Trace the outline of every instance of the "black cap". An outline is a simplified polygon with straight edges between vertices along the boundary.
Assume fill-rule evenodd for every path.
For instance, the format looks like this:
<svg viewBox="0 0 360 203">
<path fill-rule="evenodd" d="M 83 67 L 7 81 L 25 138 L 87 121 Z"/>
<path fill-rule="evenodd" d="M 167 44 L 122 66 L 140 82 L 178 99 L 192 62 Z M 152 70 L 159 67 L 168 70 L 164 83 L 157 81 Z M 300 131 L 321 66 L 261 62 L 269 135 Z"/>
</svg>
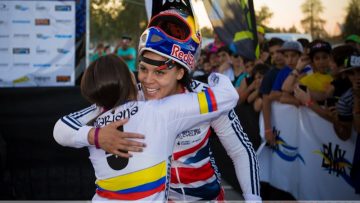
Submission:
<svg viewBox="0 0 360 203">
<path fill-rule="evenodd" d="M 332 49 L 331 45 L 327 42 L 323 41 L 318 40 L 320 41 L 315 41 L 311 43 L 310 44 L 310 53 L 309 51 L 310 58 L 313 58 L 315 54 L 315 53 L 320 52 L 324 52 L 330 54 Z"/>
<path fill-rule="evenodd" d="M 127 35 L 123 35 L 122 38 L 123 39 L 127 39 L 131 41 L 133 39 L 131 37 Z"/>
</svg>

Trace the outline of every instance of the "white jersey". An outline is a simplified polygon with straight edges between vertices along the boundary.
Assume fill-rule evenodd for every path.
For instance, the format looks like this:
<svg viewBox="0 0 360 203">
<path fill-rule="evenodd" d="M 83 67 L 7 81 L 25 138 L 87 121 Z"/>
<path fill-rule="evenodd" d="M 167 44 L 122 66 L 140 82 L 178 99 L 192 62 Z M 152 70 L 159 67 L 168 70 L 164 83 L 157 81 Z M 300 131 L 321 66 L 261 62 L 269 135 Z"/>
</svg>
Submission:
<svg viewBox="0 0 360 203">
<path fill-rule="evenodd" d="M 208 121 L 218 116 L 223 112 L 232 109 L 236 104 L 239 96 L 229 80 L 220 74 L 213 74 L 209 76 L 209 83 L 212 87 L 203 92 L 191 94 L 181 94 L 172 96 L 159 100 L 129 102 L 105 113 L 99 116 L 95 122 L 95 126 L 100 127 L 104 126 L 109 123 L 120 119 L 129 118 L 129 121 L 123 126 L 123 130 L 129 132 L 134 132 L 146 135 L 144 142 L 147 146 L 142 153 L 133 153 L 133 157 L 129 159 L 121 158 L 89 145 L 86 137 L 73 138 L 72 141 L 64 140 L 63 136 L 58 136 L 57 132 L 68 129 L 62 128 L 64 123 L 81 130 L 79 118 L 86 112 L 83 111 L 63 117 L 54 127 L 54 137 L 57 142 L 62 145 L 67 146 L 81 145 L 88 146 L 90 155 L 90 159 L 95 170 L 97 191 L 97 195 L 104 198 L 121 200 L 126 201 L 132 200 L 147 201 L 165 201 L 167 197 L 166 193 L 169 182 L 171 157 L 176 137 L 179 134 L 185 129 L 189 129 L 205 121 Z"/>
</svg>

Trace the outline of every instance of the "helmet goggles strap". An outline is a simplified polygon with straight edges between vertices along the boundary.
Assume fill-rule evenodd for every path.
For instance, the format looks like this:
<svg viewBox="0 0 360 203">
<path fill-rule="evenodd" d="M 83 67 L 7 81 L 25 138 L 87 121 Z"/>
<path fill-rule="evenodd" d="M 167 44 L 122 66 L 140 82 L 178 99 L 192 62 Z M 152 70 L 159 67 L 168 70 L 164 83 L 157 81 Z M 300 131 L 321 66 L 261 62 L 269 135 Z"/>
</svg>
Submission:
<svg viewBox="0 0 360 203">
<path fill-rule="evenodd" d="M 145 57 L 141 55 L 139 56 L 139 60 L 151 65 L 159 67 L 157 69 L 157 70 L 170 69 L 174 68 L 176 65 L 175 61 L 171 59 L 170 59 L 163 61 L 155 60 Z"/>
</svg>

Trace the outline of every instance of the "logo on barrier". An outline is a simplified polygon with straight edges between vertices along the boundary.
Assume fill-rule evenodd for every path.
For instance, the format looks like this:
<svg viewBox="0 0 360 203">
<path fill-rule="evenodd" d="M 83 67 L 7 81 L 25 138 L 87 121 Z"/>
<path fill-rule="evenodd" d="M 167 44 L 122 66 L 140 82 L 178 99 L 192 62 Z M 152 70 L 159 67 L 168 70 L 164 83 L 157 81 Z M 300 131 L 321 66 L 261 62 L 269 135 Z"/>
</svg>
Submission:
<svg viewBox="0 0 360 203">
<path fill-rule="evenodd" d="M 8 67 L 10 65 L 7 63 L 0 63 L 0 68 Z"/>
<path fill-rule="evenodd" d="M 7 25 L 7 21 L 1 20 L 0 21 L 0 26 L 4 26 Z"/>
<path fill-rule="evenodd" d="M 11 36 L 7 35 L 1 35 L 0 33 L 0 38 L 9 38 Z"/>
<path fill-rule="evenodd" d="M 69 82 L 71 80 L 71 76 L 67 75 L 58 75 L 60 76 L 56 76 L 56 82 L 60 83 L 61 82 Z"/>
<path fill-rule="evenodd" d="M 30 36 L 30 34 L 18 33 L 17 34 L 13 34 L 13 38 L 29 38 Z"/>
<path fill-rule="evenodd" d="M 34 81 L 41 82 L 45 82 L 50 81 L 51 77 L 49 76 L 35 76 L 33 77 Z"/>
<path fill-rule="evenodd" d="M 49 11 L 49 8 L 44 5 L 38 4 L 37 2 L 35 9 L 38 11 Z"/>
<path fill-rule="evenodd" d="M 63 54 L 68 54 L 70 51 L 66 49 L 58 48 L 57 51 L 58 53 Z"/>
<path fill-rule="evenodd" d="M 353 186 L 353 184 L 350 177 L 350 173 L 352 166 L 351 162 L 346 159 L 345 157 L 346 151 L 345 149 L 341 149 L 339 145 L 337 143 L 334 148 L 331 142 L 327 145 L 323 144 L 323 149 L 321 150 L 314 151 L 314 153 L 319 155 L 323 158 L 322 161 L 321 167 L 327 171 L 329 175 L 334 175 L 338 177 L 342 177 L 349 185 Z"/>
<path fill-rule="evenodd" d="M 55 38 L 64 39 L 68 39 L 72 38 L 72 35 L 70 34 L 55 34 Z"/>
<path fill-rule="evenodd" d="M 55 11 L 63 11 L 68 12 L 66 11 L 71 11 L 71 5 L 55 5 Z"/>
<path fill-rule="evenodd" d="M 70 68 L 73 68 L 75 66 L 72 64 L 55 64 L 55 67 Z"/>
<path fill-rule="evenodd" d="M 44 49 L 38 46 L 37 48 L 36 46 L 36 53 L 39 55 L 50 54 L 50 51 L 46 49 Z"/>
<path fill-rule="evenodd" d="M 0 3 L 0 11 L 9 11 L 9 6 L 8 8 L 7 4 L 3 3 Z"/>
<path fill-rule="evenodd" d="M 47 63 L 45 64 L 33 64 L 33 67 L 40 68 L 47 68 L 51 67 L 51 64 Z"/>
<path fill-rule="evenodd" d="M 45 40 L 50 38 L 50 35 L 46 35 L 38 33 L 37 35 L 36 33 L 36 38 L 39 39 Z"/>
<path fill-rule="evenodd" d="M 72 20 L 66 19 L 56 19 L 55 22 L 59 24 L 71 24 L 72 22 Z"/>
<path fill-rule="evenodd" d="M 280 131 L 278 130 L 274 127 L 273 132 L 275 134 L 276 138 L 276 145 L 270 148 L 273 150 L 274 154 L 275 153 L 282 159 L 289 162 L 292 162 L 298 159 L 304 164 L 305 164 L 305 162 L 303 158 L 300 154 L 298 148 L 290 145 L 282 138 L 280 136 Z"/>
<path fill-rule="evenodd" d="M 35 25 L 40 26 L 38 25 L 42 26 L 45 26 L 50 25 L 50 19 L 45 18 L 43 19 L 35 19 Z"/>
<path fill-rule="evenodd" d="M 15 63 L 14 62 L 13 67 L 30 67 L 30 63 Z"/>
<path fill-rule="evenodd" d="M 4 47 L 0 47 L 0 53 L 8 53 L 9 52 L 9 48 Z"/>
<path fill-rule="evenodd" d="M 32 22 L 29 20 L 12 20 L 12 23 L 15 24 L 29 24 Z"/>
<path fill-rule="evenodd" d="M 15 7 L 15 10 L 23 11 L 25 11 L 29 10 L 29 8 L 25 6 L 21 5 L 15 5 L 14 9 Z"/>
<path fill-rule="evenodd" d="M 13 48 L 13 54 L 30 54 L 30 48 Z"/>
</svg>

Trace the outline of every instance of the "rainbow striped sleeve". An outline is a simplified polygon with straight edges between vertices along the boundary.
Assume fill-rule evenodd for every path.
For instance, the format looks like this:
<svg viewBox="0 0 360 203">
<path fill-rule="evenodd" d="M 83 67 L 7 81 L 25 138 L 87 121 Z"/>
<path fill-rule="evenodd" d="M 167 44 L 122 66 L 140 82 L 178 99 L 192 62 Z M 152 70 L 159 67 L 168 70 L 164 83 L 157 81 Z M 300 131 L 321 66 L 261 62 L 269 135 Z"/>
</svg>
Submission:
<svg viewBox="0 0 360 203">
<path fill-rule="evenodd" d="M 166 162 L 164 161 L 160 163 L 142 170 L 127 174 L 107 179 L 101 180 L 96 180 L 97 191 L 96 191 L 99 196 L 104 197 L 109 199 L 128 200 L 138 200 L 152 195 L 161 191 L 165 190 L 166 176 Z"/>
<path fill-rule="evenodd" d="M 200 108 L 200 114 L 204 114 L 218 110 L 217 109 L 217 105 L 216 100 L 214 94 L 210 88 L 209 88 L 204 91 L 199 93 L 198 94 L 198 100 Z"/>
</svg>

